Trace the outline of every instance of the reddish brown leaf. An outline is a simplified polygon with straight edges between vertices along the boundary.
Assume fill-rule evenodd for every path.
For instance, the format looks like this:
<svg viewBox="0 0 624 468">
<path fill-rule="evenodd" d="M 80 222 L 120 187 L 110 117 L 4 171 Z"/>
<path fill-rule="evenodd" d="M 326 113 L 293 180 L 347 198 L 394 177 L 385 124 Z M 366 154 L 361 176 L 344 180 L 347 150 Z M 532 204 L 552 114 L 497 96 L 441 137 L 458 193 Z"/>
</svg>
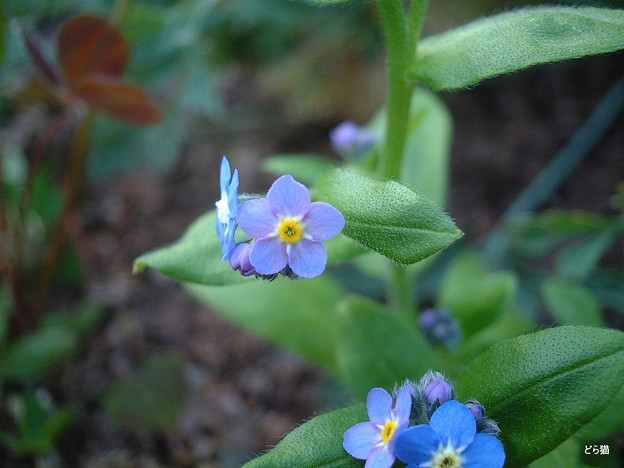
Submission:
<svg viewBox="0 0 624 468">
<path fill-rule="evenodd" d="M 80 15 L 71 19 L 62 27 L 59 37 L 59 58 L 69 86 L 74 89 L 81 78 L 89 74 L 94 73 L 116 78 L 121 77 L 127 66 L 129 54 L 129 46 L 125 40 L 104 18 L 88 15 Z"/>
<path fill-rule="evenodd" d="M 162 118 L 162 112 L 142 88 L 121 81 L 110 77 L 99 75 L 88 75 L 76 85 L 75 93 L 90 105 L 122 120 L 143 125 L 158 123 Z"/>
</svg>

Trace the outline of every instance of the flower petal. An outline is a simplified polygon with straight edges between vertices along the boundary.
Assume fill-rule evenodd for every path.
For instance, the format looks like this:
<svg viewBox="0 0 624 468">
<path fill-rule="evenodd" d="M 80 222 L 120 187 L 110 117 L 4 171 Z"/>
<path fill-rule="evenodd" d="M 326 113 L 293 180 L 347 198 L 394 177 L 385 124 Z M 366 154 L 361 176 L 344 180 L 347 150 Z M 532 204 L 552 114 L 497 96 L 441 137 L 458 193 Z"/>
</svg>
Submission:
<svg viewBox="0 0 624 468">
<path fill-rule="evenodd" d="M 239 174 L 237 169 L 235 169 L 227 192 L 230 217 L 236 217 L 238 206 L 238 194 L 239 178 Z"/>
<path fill-rule="evenodd" d="M 431 460 L 433 454 L 437 449 L 441 442 L 440 438 L 436 432 L 428 425 L 418 425 L 411 427 L 404 431 L 397 437 L 395 449 L 397 457 L 406 464 L 414 464 L 418 466 Z"/>
<path fill-rule="evenodd" d="M 372 422 L 364 422 L 355 425 L 345 432 L 343 446 L 350 455 L 358 459 L 367 459 L 370 453 L 376 445 L 382 442 L 381 432 Z"/>
<path fill-rule="evenodd" d="M 299 276 L 307 278 L 312 278 L 321 275 L 325 268 L 327 260 L 327 252 L 325 247 L 321 242 L 303 239 L 298 242 L 289 244 L 288 257 L 288 263 L 292 270 Z"/>
<path fill-rule="evenodd" d="M 266 275 L 277 273 L 287 265 L 288 261 L 288 257 L 286 251 L 285 244 L 275 237 L 259 239 L 252 245 L 250 256 L 250 262 L 258 273 Z"/>
<path fill-rule="evenodd" d="M 223 255 L 222 260 L 226 262 L 229 258 L 231 251 L 234 247 L 235 243 L 235 232 L 237 227 L 237 223 L 235 218 L 230 218 L 224 232 L 223 237 L 222 251 Z"/>
<path fill-rule="evenodd" d="M 309 210 L 303 219 L 304 226 L 306 234 L 311 236 L 315 240 L 328 240 L 338 235 L 343 230 L 345 223 L 345 219 L 342 213 L 330 204 L 323 202 L 315 202 L 310 205 Z"/>
<path fill-rule="evenodd" d="M 245 233 L 252 237 L 259 238 L 263 238 L 272 235 L 276 229 L 278 221 L 274 214 L 270 210 L 268 201 L 265 199 L 256 199 L 245 202 L 238 209 L 238 223 Z"/>
<path fill-rule="evenodd" d="M 307 188 L 302 184 L 298 182 L 290 175 L 284 175 L 277 179 L 270 188 L 267 194 L 267 199 L 272 212 L 279 217 L 291 217 L 304 216 L 310 207 L 310 194 Z"/>
<path fill-rule="evenodd" d="M 505 461 L 505 455 L 502 443 L 496 438 L 490 435 L 480 433 L 475 436 L 473 441 L 462 455 L 465 460 L 464 468 L 502 468 Z"/>
<path fill-rule="evenodd" d="M 411 387 L 408 385 L 404 385 L 398 392 L 396 400 L 395 407 L 394 411 L 398 419 L 399 423 L 409 420 L 411 409 L 412 404 L 411 391 Z"/>
<path fill-rule="evenodd" d="M 382 388 L 374 388 L 369 391 L 367 398 L 367 408 L 370 421 L 375 424 L 383 426 L 385 425 L 387 421 L 391 419 L 392 399 L 391 395 L 387 391 Z"/>
<path fill-rule="evenodd" d="M 441 405 L 433 414 L 430 420 L 430 425 L 439 435 L 444 445 L 450 444 L 455 448 L 460 448 L 468 446 L 473 440 L 476 432 L 476 423 L 471 411 L 463 404 L 455 400 L 451 400 Z"/>
<path fill-rule="evenodd" d="M 396 456 L 393 451 L 389 450 L 387 445 L 383 444 L 374 448 L 367 459 L 365 466 L 365 468 L 390 468 L 393 464 L 396 458 Z"/>
<path fill-rule="evenodd" d="M 227 190 L 229 184 L 231 179 L 231 170 L 230 165 L 228 159 L 224 156 L 221 163 L 220 170 L 220 185 L 221 191 Z"/>
</svg>

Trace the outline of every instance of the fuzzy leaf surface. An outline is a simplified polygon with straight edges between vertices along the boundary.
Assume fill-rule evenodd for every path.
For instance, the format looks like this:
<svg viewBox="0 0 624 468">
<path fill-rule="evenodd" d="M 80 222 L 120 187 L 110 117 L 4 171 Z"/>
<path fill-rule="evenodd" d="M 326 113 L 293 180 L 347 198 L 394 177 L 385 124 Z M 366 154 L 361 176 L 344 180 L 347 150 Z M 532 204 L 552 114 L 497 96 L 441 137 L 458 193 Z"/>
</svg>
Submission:
<svg viewBox="0 0 624 468">
<path fill-rule="evenodd" d="M 612 52 L 624 48 L 624 10 L 585 7 L 545 6 L 512 11 L 481 19 L 468 24 L 425 39 L 419 44 L 416 60 L 410 71 L 413 78 L 424 82 L 436 89 L 455 89 L 473 85 L 486 78 L 515 71 L 537 64 L 558 61 L 596 54 Z"/>
<path fill-rule="evenodd" d="M 354 425 L 368 420 L 365 406 L 362 404 L 349 407 L 318 416 L 305 423 L 291 432 L 269 452 L 245 464 L 242 468 L 290 468 L 294 467 L 303 468 L 363 468 L 363 462 L 352 457 L 345 451 L 342 445 L 345 431 Z"/>
<path fill-rule="evenodd" d="M 332 204 L 344 214 L 346 223 L 343 233 L 364 246 L 377 252 L 401 264 L 411 264 L 423 259 L 443 249 L 460 237 L 462 233 L 444 211 L 422 195 L 393 180 L 380 181 L 348 170 L 336 169 L 328 172 L 319 180 L 316 193 L 317 199 Z"/>
<path fill-rule="evenodd" d="M 609 404 L 624 382 L 624 333 L 617 330 L 583 326 L 563 326 L 509 339 L 495 345 L 479 356 L 469 365 L 458 386 L 459 399 L 475 398 L 485 406 L 488 415 L 498 423 L 502 431 L 501 437 L 507 456 L 506 468 L 525 466 L 553 450 L 599 414 Z"/>
</svg>

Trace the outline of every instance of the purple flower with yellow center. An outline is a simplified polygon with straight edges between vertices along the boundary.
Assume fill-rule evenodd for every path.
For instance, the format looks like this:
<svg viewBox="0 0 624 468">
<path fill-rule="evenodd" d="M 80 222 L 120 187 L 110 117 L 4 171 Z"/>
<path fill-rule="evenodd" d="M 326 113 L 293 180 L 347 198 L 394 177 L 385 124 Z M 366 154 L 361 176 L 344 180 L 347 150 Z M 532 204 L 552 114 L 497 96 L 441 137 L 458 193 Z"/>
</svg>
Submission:
<svg viewBox="0 0 624 468">
<path fill-rule="evenodd" d="M 483 433 L 477 433 L 477 426 L 473 412 L 463 404 L 453 399 L 443 404 L 435 411 L 431 417 L 429 425 L 423 424 L 411 427 L 397 436 L 396 447 L 396 456 L 411 468 L 502 468 L 505 460 L 505 455 L 502 443 L 496 437 Z"/>
<path fill-rule="evenodd" d="M 250 250 L 249 259 L 258 274 L 267 275 L 278 273 L 288 266 L 296 275 L 308 278 L 316 277 L 324 271 L 327 260 L 327 252 L 322 242 L 338 235 L 343 229 L 345 222 L 343 214 L 330 204 L 322 202 L 312 202 L 308 189 L 289 175 L 284 175 L 275 181 L 269 190 L 266 199 L 256 199 L 248 201 L 239 207 L 237 220 L 240 226 L 248 235 L 256 239 Z"/>
<path fill-rule="evenodd" d="M 234 246 L 235 242 L 235 233 L 237 226 L 237 220 L 239 175 L 236 169 L 232 176 L 229 162 L 224 155 L 221 163 L 220 170 L 220 179 L 221 199 L 215 203 L 216 209 L 216 230 L 222 245 L 223 261 L 227 261 Z"/>
<path fill-rule="evenodd" d="M 367 399 L 367 408 L 370 421 L 357 424 L 345 432 L 343 446 L 348 453 L 358 459 L 366 460 L 365 468 L 391 468 L 396 458 L 395 445 L 397 438 L 408 426 L 411 408 L 411 395 L 410 388 L 407 384 L 398 391 L 394 408 L 392 408 L 392 396 L 382 388 L 373 388 L 369 393 Z"/>
</svg>

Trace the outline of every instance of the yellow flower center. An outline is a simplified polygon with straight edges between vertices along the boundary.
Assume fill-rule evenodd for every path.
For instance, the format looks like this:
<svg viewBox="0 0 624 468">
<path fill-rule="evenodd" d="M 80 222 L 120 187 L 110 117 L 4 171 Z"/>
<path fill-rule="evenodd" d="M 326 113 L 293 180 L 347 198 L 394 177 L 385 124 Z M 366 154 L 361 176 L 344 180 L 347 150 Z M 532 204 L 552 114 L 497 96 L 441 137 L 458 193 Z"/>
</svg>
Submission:
<svg viewBox="0 0 624 468">
<path fill-rule="evenodd" d="M 395 421 L 387 421 L 382 431 L 382 438 L 383 442 L 387 444 L 392 437 L 395 431 L 399 424 Z"/>
<path fill-rule="evenodd" d="M 462 468 L 463 464 L 463 460 L 459 453 L 458 453 L 451 447 L 447 447 L 445 448 L 440 448 L 431 461 L 429 466 L 433 468 Z"/>
<path fill-rule="evenodd" d="M 280 223 L 277 228 L 278 235 L 282 241 L 289 243 L 293 243 L 298 242 L 302 238 L 304 234 L 304 230 L 302 225 L 300 221 L 296 219 L 290 218 L 284 218 Z"/>
</svg>

